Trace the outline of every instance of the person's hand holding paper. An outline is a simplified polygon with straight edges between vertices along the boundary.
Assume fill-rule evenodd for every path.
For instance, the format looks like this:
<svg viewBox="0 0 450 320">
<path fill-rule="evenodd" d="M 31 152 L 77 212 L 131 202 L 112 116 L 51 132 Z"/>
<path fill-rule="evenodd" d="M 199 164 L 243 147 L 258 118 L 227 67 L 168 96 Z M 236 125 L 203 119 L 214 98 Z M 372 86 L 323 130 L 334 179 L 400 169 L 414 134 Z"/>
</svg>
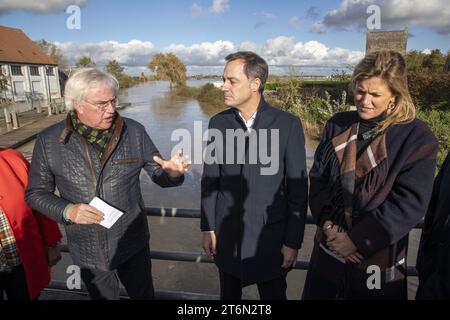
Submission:
<svg viewBox="0 0 450 320">
<path fill-rule="evenodd" d="M 111 206 L 96 196 L 90 203 L 89 205 L 97 209 L 101 212 L 103 213 L 103 220 L 99 224 L 109 229 L 123 214 L 123 212 Z"/>
</svg>

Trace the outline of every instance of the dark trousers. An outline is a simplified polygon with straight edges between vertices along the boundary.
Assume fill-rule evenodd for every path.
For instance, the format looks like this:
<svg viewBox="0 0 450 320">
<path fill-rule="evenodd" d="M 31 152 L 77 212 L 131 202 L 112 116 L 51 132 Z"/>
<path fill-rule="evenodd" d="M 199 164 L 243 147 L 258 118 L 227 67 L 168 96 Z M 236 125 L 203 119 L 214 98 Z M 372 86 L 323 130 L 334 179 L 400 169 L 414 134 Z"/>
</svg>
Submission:
<svg viewBox="0 0 450 320">
<path fill-rule="evenodd" d="M 286 279 L 285 275 L 278 278 L 270 280 L 265 282 L 257 283 L 257 286 L 261 301 L 262 300 L 287 300 L 286 293 L 287 286 Z M 219 271 L 220 283 L 220 296 L 221 300 L 241 300 L 242 296 L 242 283 L 240 279 L 229 274 Z"/>
<path fill-rule="evenodd" d="M 30 300 L 26 278 L 24 269 L 22 264 L 21 264 L 13 268 L 12 272 L 0 272 L 0 301 L 4 299 L 4 294 L 5 292 L 8 300 Z"/>
<path fill-rule="evenodd" d="M 136 300 L 154 300 L 154 290 L 151 272 L 151 268 L 150 251 L 149 246 L 145 246 L 145 248 L 133 256 L 114 270 L 110 271 L 104 271 L 93 269 L 81 268 L 81 277 L 86 286 L 92 300 L 118 300 L 120 291 L 119 279 L 124 286 L 130 298 Z"/>
</svg>

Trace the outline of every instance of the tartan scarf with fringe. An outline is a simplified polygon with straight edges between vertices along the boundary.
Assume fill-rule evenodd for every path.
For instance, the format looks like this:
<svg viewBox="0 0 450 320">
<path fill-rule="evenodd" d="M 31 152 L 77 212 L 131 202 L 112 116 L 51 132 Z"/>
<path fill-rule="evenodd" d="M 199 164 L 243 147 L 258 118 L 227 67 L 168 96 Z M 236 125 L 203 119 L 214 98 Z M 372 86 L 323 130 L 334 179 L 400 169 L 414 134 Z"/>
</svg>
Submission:
<svg viewBox="0 0 450 320">
<path fill-rule="evenodd" d="M 340 134 L 319 146 L 316 152 L 320 152 L 321 156 L 311 170 L 310 175 L 311 180 L 317 179 L 321 179 L 323 172 L 329 170 L 328 184 L 332 200 L 333 206 L 326 209 L 321 216 L 321 221 L 330 220 L 344 230 L 348 230 L 352 228 L 352 221 L 354 208 L 358 201 L 354 198 L 356 186 L 362 183 L 369 183 L 371 188 L 378 188 L 381 181 L 376 177 L 383 176 L 379 174 L 379 170 L 385 170 L 385 160 L 387 157 L 386 145 L 385 141 L 386 137 L 385 133 L 378 134 L 362 153 L 358 159 L 356 158 L 357 148 L 357 140 L 359 128 L 359 123 L 357 122 Z"/>
<path fill-rule="evenodd" d="M 113 134 L 115 126 L 115 122 L 114 120 L 112 126 L 108 129 L 103 130 L 99 129 L 92 128 L 81 123 L 78 118 L 75 112 L 71 110 L 70 114 L 74 130 L 82 136 L 92 145 L 98 156 L 101 159 L 104 151 L 109 141 Z"/>
</svg>

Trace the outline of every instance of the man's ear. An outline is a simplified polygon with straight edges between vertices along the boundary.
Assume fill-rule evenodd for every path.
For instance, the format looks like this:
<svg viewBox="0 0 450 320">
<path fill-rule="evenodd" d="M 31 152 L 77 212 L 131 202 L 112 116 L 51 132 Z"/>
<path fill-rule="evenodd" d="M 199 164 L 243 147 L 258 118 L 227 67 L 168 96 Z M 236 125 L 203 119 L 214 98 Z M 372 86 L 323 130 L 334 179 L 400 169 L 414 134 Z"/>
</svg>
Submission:
<svg viewBox="0 0 450 320">
<path fill-rule="evenodd" d="M 81 107 L 81 103 L 78 101 L 73 101 L 72 103 L 73 107 L 77 114 L 83 114 L 83 108 Z"/>
<path fill-rule="evenodd" d="M 251 87 L 252 91 L 259 91 L 259 89 L 261 84 L 261 80 L 258 78 L 254 78 L 256 79 L 253 79 L 251 83 Z"/>
</svg>

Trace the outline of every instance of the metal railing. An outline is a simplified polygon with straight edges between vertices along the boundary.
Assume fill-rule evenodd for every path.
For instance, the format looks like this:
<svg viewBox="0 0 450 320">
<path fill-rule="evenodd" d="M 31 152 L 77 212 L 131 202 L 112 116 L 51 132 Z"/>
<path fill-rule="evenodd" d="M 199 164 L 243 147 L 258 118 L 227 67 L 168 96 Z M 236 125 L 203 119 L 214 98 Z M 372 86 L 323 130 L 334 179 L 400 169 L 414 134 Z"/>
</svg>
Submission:
<svg viewBox="0 0 450 320">
<path fill-rule="evenodd" d="M 151 259 L 173 261 L 179 261 L 201 263 L 213 263 L 214 261 L 206 255 L 200 252 L 161 251 L 151 250 L 150 255 Z M 162 217 L 187 218 L 200 218 L 200 209 L 194 209 L 162 208 L 151 208 L 147 207 L 144 211 L 147 216 Z M 173 291 L 160 291 L 156 290 L 155 295 L 156 299 L 171 300 L 215 300 L 220 298 L 216 295 L 202 294 L 189 292 Z M 68 290 L 64 282 L 58 281 L 52 281 L 46 290 L 67 291 L 87 296 L 87 292 L 83 286 L 81 290 Z M 304 270 L 308 270 L 309 266 L 309 261 L 302 260 L 298 260 L 293 269 Z M 417 271 L 414 265 L 407 267 L 407 276 L 417 276 Z M 120 293 L 121 298 L 127 298 L 127 293 L 122 287 Z M 61 245 L 61 252 L 69 252 L 68 245 Z M 306 224 L 314 224 L 312 217 L 308 214 Z M 422 228 L 423 222 L 421 222 L 414 228 Z"/>
</svg>

